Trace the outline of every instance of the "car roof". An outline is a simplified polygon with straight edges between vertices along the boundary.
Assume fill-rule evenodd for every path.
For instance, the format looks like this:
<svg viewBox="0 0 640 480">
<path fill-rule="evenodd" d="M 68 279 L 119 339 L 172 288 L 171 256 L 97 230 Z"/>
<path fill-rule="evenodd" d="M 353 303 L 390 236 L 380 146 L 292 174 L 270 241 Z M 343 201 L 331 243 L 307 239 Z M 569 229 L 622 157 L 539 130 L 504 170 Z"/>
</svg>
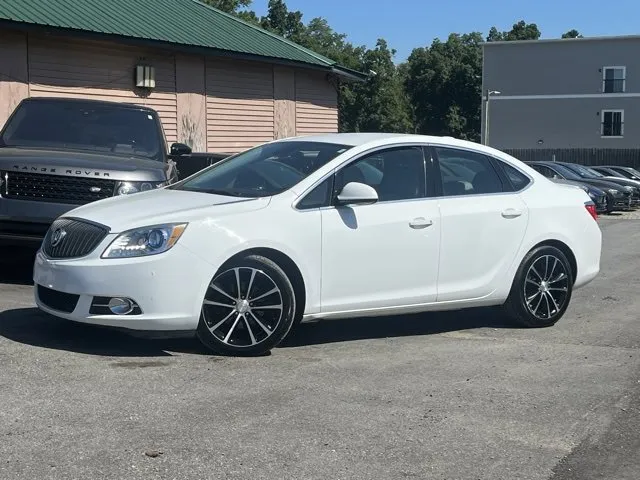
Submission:
<svg viewBox="0 0 640 480">
<path fill-rule="evenodd" d="M 357 133 L 333 133 L 314 135 L 308 135 L 292 137 L 276 140 L 276 142 L 302 141 L 326 143 L 345 145 L 353 147 L 362 146 L 369 144 L 386 145 L 390 145 L 407 142 L 413 142 L 439 144 L 450 146 L 458 146 L 462 148 L 470 148 L 496 154 L 497 150 L 478 143 L 459 139 L 449 136 L 435 136 L 414 134 L 394 133 L 387 133 L 359 132 Z"/>
<path fill-rule="evenodd" d="M 151 113 L 158 114 L 153 108 L 146 106 L 128 102 L 121 102 L 91 99 L 67 97 L 29 97 L 22 100 L 25 103 L 75 103 L 87 105 L 98 105 L 109 106 L 117 108 L 123 108 L 141 110 L 147 111 Z"/>
</svg>

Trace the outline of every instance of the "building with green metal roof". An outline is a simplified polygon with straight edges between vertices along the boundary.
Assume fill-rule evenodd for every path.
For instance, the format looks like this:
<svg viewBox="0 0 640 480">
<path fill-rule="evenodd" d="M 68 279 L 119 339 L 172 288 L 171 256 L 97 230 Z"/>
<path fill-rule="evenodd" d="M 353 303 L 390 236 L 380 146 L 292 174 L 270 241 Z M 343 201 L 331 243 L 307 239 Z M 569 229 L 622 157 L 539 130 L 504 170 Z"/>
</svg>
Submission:
<svg viewBox="0 0 640 480">
<path fill-rule="evenodd" d="M 361 80 L 363 75 L 337 65 L 333 60 L 195 0 L 3 0 L 0 4 L 0 127 L 21 99 L 30 96 L 66 96 L 138 103 L 153 107 L 161 116 L 168 142 L 181 141 L 200 151 L 238 151 L 265 141 L 288 136 L 338 131 L 337 86 L 340 80 Z"/>
</svg>

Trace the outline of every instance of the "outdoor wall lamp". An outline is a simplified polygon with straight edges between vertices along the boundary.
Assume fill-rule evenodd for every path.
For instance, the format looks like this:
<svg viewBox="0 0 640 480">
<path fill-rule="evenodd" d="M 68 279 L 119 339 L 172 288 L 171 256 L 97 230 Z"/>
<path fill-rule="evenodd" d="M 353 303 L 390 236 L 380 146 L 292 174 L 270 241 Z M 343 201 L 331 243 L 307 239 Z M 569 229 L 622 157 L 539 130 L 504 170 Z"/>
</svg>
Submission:
<svg viewBox="0 0 640 480">
<path fill-rule="evenodd" d="M 155 88 L 156 84 L 155 79 L 155 67 L 147 65 L 142 64 L 138 64 L 135 68 L 135 81 L 136 87 L 142 88 L 151 89 Z"/>
</svg>

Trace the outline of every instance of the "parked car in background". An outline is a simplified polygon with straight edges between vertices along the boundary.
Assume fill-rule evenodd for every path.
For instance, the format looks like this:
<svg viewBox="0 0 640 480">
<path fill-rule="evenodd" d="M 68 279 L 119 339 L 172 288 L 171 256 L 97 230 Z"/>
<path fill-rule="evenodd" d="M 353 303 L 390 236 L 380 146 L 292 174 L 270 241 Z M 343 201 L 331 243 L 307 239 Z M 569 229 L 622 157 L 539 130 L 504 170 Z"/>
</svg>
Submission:
<svg viewBox="0 0 640 480">
<path fill-rule="evenodd" d="M 615 183 L 604 180 L 597 179 L 583 178 L 576 173 L 557 162 L 533 161 L 535 162 L 527 162 L 528 165 L 546 177 L 552 180 L 568 180 L 582 184 L 602 189 L 607 193 L 608 199 L 607 213 L 617 210 L 627 210 L 631 208 L 632 196 L 633 191 L 632 187 L 625 187 Z"/>
<path fill-rule="evenodd" d="M 144 330 L 195 332 L 202 343 L 216 353 L 231 355 L 263 354 L 281 343 L 297 322 L 501 305 L 512 320 L 523 327 L 553 326 L 567 311 L 573 290 L 591 282 L 599 272 L 602 239 L 594 204 L 583 189 L 551 182 L 515 158 L 489 147 L 446 137 L 360 133 L 300 137 L 278 140 L 250 149 L 168 187 L 124 198 L 110 198 L 74 209 L 53 223 L 37 256 L 34 269 L 35 297 L 39 308 L 58 317 L 94 324 Z"/>
<path fill-rule="evenodd" d="M 186 178 L 229 157 L 232 154 L 217 153 L 193 152 L 175 157 L 174 160 L 177 163 L 178 177 L 182 179 Z"/>
<path fill-rule="evenodd" d="M 634 180 L 640 180 L 640 172 L 636 169 L 631 167 L 617 166 L 609 165 L 605 166 L 623 175 L 627 178 Z"/>
<path fill-rule="evenodd" d="M 599 213 L 611 213 L 614 206 L 610 205 L 609 196 L 605 190 L 582 182 L 557 178 L 549 179 L 555 183 L 573 185 L 584 190 L 596 205 L 596 211 Z"/>
<path fill-rule="evenodd" d="M 190 153 L 188 146 L 176 142 L 168 152 L 165 136 L 158 116 L 154 109 L 129 104 L 64 98 L 27 98 L 20 103 L 9 118 L 0 134 L 0 241 L 40 243 L 51 224 L 57 217 L 78 206 L 98 200 L 152 190 L 168 185 L 178 180 L 178 172 L 173 158 Z"/>
<path fill-rule="evenodd" d="M 558 162 L 563 166 L 571 170 L 584 179 L 593 179 L 610 181 L 623 186 L 632 187 L 631 204 L 633 206 L 640 205 L 640 182 L 638 181 L 628 179 L 614 176 L 606 176 L 587 166 L 565 162 Z"/>
</svg>

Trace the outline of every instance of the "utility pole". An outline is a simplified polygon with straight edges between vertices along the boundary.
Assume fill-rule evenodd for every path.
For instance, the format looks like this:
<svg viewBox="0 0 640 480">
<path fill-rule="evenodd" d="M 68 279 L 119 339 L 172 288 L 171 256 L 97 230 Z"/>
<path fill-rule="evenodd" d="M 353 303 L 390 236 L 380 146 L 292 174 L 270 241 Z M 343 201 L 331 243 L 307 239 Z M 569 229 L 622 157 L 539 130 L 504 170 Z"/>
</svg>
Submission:
<svg viewBox="0 0 640 480">
<path fill-rule="evenodd" d="M 487 90 L 486 96 L 485 111 L 485 121 L 484 140 L 483 144 L 489 146 L 489 111 L 490 101 L 491 95 L 498 95 L 502 93 L 500 91 L 492 90 Z"/>
</svg>

